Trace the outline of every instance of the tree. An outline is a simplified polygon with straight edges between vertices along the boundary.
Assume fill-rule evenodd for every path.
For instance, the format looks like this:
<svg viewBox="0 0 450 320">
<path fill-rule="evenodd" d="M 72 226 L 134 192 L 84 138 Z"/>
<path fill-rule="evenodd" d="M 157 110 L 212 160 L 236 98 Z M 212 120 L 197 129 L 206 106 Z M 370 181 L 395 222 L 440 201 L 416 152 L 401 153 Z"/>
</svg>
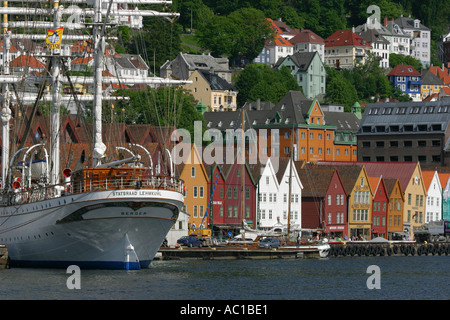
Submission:
<svg viewBox="0 0 450 320">
<path fill-rule="evenodd" d="M 238 58 L 253 60 L 263 49 L 265 40 L 273 37 L 274 33 L 261 10 L 250 8 L 243 8 L 235 11 L 225 17 L 221 16 L 217 16 L 205 22 L 203 26 L 197 30 L 197 37 L 200 44 L 205 48 L 211 51 L 212 55 L 219 56 L 226 55 L 233 61 Z"/>
<path fill-rule="evenodd" d="M 339 72 L 336 76 L 327 81 L 325 100 L 330 103 L 344 104 L 346 111 L 349 111 L 351 107 L 355 102 L 359 100 L 358 95 L 355 88 L 346 78 L 342 76 Z"/>
<path fill-rule="evenodd" d="M 268 65 L 256 64 L 248 64 L 245 68 L 239 75 L 236 81 L 235 86 L 239 91 L 237 99 L 239 105 L 243 105 L 248 101 L 255 101 L 259 98 L 264 101 L 269 101 L 276 103 L 290 90 L 301 90 L 288 68 L 284 66 L 278 70 L 271 69 Z"/>
<path fill-rule="evenodd" d="M 118 90 L 117 94 L 129 97 L 129 100 L 119 102 L 115 109 L 116 115 L 119 121 L 131 124 L 149 124 L 155 126 L 173 126 L 188 130 L 193 137 L 194 131 L 194 121 L 202 121 L 205 128 L 203 115 L 196 110 L 197 101 L 190 93 L 175 87 L 162 87 L 156 90 L 149 88 L 142 90 Z"/>
<path fill-rule="evenodd" d="M 399 54 L 391 53 L 389 56 L 389 64 L 392 69 L 396 66 L 401 64 L 410 65 L 417 71 L 420 72 L 422 68 L 422 64 L 421 64 L 420 60 L 417 59 L 411 56 L 403 56 Z"/>
</svg>

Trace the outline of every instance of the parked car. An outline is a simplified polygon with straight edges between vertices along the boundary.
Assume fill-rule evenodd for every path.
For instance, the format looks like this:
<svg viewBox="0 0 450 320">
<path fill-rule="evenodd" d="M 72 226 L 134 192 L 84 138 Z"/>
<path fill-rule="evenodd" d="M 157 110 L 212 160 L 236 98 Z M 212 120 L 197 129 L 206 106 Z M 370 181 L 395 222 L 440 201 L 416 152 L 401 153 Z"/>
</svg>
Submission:
<svg viewBox="0 0 450 320">
<path fill-rule="evenodd" d="M 241 246 L 245 245 L 250 246 L 253 244 L 253 239 L 249 238 L 241 239 L 243 238 L 241 238 L 236 237 L 232 239 L 227 241 L 227 245 L 232 246 Z"/>
<path fill-rule="evenodd" d="M 279 248 L 280 244 L 280 242 L 277 238 L 267 237 L 260 241 L 257 246 L 259 248 Z"/>
<path fill-rule="evenodd" d="M 183 246 L 194 247 L 200 247 L 203 245 L 203 241 L 192 236 L 183 236 L 183 237 L 177 240 L 177 243 Z"/>
</svg>

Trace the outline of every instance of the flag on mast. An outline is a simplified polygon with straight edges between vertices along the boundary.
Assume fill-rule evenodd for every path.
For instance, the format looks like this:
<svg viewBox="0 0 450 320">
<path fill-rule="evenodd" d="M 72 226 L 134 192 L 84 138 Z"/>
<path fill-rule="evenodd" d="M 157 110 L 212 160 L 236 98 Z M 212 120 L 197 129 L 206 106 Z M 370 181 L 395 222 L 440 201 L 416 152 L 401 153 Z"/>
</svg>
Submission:
<svg viewBox="0 0 450 320">
<path fill-rule="evenodd" d="M 46 39 L 46 44 L 47 48 L 52 49 L 60 49 L 61 45 L 62 34 L 63 32 L 63 27 L 60 27 L 55 30 L 48 30 L 48 33 Z"/>
</svg>

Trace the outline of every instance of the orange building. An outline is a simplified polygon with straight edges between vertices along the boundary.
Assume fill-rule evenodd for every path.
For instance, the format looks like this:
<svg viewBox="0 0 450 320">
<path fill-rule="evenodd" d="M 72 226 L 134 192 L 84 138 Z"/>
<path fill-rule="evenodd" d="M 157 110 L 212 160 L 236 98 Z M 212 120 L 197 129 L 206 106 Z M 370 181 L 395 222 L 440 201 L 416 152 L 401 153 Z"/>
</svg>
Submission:
<svg viewBox="0 0 450 320">
<path fill-rule="evenodd" d="M 387 231 L 389 240 L 395 240 L 396 234 L 400 235 L 403 231 L 403 217 L 404 197 L 399 179 L 384 179 L 385 184 L 387 192 L 389 198 L 389 202 L 387 218 Z"/>
<path fill-rule="evenodd" d="M 260 102 L 248 103 L 243 106 L 245 121 L 244 128 L 247 136 L 251 137 L 248 133 L 251 129 L 255 130 L 256 142 L 250 147 L 252 151 L 251 155 L 259 158 L 268 157 L 278 157 L 285 158 L 290 156 L 293 149 L 295 161 L 315 162 L 320 161 L 357 161 L 356 140 L 356 133 L 358 129 L 360 120 L 355 112 L 343 112 L 343 106 L 328 105 L 322 107 L 317 99 L 308 99 L 299 91 L 289 91 L 276 105 Z M 204 116 L 208 129 L 217 129 L 223 132 L 241 128 L 241 110 L 234 112 L 205 112 Z"/>
</svg>

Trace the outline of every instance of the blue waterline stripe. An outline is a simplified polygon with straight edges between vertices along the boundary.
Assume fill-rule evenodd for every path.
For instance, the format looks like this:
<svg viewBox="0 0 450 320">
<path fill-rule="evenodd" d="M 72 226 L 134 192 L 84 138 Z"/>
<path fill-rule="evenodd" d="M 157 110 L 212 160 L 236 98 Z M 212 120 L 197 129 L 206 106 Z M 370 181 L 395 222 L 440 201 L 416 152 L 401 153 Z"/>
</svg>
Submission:
<svg viewBox="0 0 450 320">
<path fill-rule="evenodd" d="M 133 270 L 138 270 L 142 268 L 148 268 L 151 262 L 151 260 L 136 262 L 110 261 L 41 261 L 19 260 L 10 260 L 10 267 L 19 267 L 42 268 L 66 268 L 71 265 L 75 265 L 83 269 L 106 269 Z"/>
</svg>

